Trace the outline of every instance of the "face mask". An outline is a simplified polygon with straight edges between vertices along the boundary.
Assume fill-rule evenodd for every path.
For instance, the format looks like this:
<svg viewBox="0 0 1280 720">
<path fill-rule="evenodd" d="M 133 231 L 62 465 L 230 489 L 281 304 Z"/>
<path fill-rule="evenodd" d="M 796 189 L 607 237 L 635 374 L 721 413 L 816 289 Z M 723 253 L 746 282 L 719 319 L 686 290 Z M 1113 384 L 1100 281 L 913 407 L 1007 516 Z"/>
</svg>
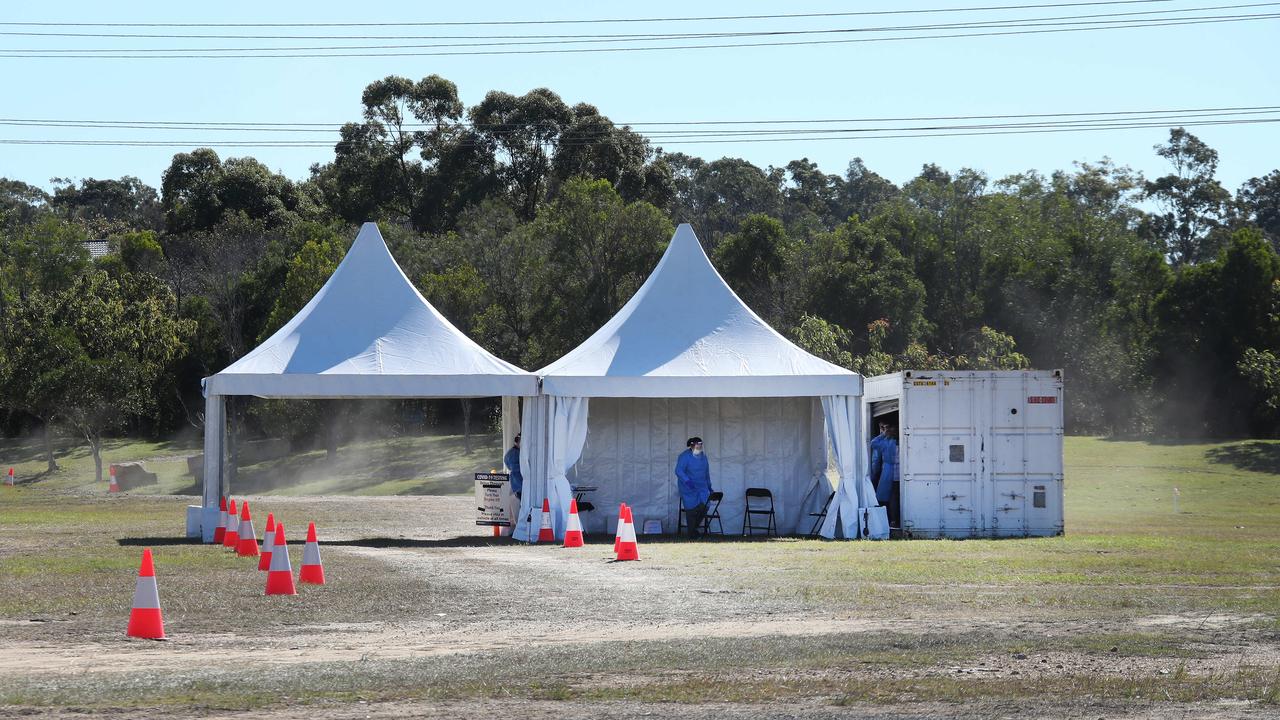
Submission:
<svg viewBox="0 0 1280 720">
<path fill-rule="evenodd" d="M 702 450 L 701 448 L 695 447 L 692 450 L 692 451 L 694 455 L 701 455 L 703 451 Z"/>
</svg>

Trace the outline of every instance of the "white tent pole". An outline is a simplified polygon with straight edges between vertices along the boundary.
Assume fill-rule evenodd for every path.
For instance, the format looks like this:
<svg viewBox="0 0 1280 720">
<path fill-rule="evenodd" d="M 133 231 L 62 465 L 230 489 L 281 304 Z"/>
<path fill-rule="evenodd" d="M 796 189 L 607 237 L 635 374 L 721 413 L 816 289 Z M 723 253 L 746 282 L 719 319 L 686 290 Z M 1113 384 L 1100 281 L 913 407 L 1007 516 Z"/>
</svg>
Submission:
<svg viewBox="0 0 1280 720">
<path fill-rule="evenodd" d="M 219 516 L 219 502 L 222 490 L 225 431 L 225 399 L 223 395 L 208 394 L 206 398 L 202 506 L 202 538 L 205 543 L 212 543 Z"/>
</svg>

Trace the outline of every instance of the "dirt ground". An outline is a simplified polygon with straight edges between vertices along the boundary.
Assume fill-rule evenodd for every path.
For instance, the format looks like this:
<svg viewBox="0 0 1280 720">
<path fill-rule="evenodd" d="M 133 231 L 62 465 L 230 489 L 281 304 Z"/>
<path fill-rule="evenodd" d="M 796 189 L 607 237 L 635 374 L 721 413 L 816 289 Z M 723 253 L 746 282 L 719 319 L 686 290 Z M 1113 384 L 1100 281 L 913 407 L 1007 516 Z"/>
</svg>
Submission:
<svg viewBox="0 0 1280 720">
<path fill-rule="evenodd" d="M 941 616 L 935 607 L 809 601 L 801 594 L 763 591 L 744 581 L 752 545 L 710 554 L 715 564 L 688 561 L 689 546 L 671 542 L 641 545 L 641 562 L 614 563 L 606 541 L 576 551 L 494 542 L 466 521 L 472 500 L 466 497 L 366 498 L 271 498 L 260 501 L 283 515 L 305 510 L 326 516 L 323 549 L 330 585 L 303 594 L 350 593 L 365 611 L 315 620 L 275 599 L 261 614 L 240 614 L 221 631 L 195 621 L 191 600 L 159 583 L 170 639 L 160 642 L 125 639 L 122 624 L 75 615 L 6 620 L 0 623 L 0 687 L 19 688 L 18 697 L 65 698 L 45 705 L 20 701 L 0 708 L 0 717 L 109 715 L 221 718 L 526 718 L 755 717 L 962 718 L 1249 718 L 1280 717 L 1275 701 L 1201 700 L 1194 694 L 1176 697 L 1179 686 L 1221 682 L 1280 682 L 1280 637 L 1256 616 L 1208 612 L 1109 617 L 961 603 Z M 243 583 L 222 588 L 239 603 L 257 602 L 261 577 L 250 572 Z M 236 687 L 245 699 L 221 707 L 206 700 L 204 688 Z M 368 678 L 368 694 L 356 684 L 309 685 L 325 672 Z M 1175 639 L 1168 647 L 1130 651 L 1123 639 Z M 397 688 L 438 686 L 450 690 L 406 695 Z M 120 702 L 132 685 L 140 689 L 138 702 Z M 1007 682 L 1016 700 L 990 688 Z M 966 684 L 987 689 L 968 694 Z"/>
</svg>

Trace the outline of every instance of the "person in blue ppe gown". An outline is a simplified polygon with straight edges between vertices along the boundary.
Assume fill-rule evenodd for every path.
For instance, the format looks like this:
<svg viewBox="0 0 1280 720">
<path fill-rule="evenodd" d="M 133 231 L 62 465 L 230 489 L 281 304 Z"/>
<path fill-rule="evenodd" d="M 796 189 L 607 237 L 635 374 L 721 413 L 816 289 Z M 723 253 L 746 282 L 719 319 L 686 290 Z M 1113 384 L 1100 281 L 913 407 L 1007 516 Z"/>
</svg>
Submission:
<svg viewBox="0 0 1280 720">
<path fill-rule="evenodd" d="M 875 483 L 877 500 L 880 505 L 888 508 L 888 514 L 891 526 L 895 526 L 899 519 L 899 451 L 896 425 L 892 423 L 885 423 L 883 437 L 872 444 L 870 464 L 872 477 Z"/>
<path fill-rule="evenodd" d="M 521 438 L 520 434 L 516 434 L 513 441 L 513 445 L 507 452 L 504 457 L 504 465 L 508 468 L 509 472 L 510 487 L 513 494 L 519 499 L 522 495 L 523 479 L 520 466 L 520 442 Z"/>
<path fill-rule="evenodd" d="M 709 496 L 713 490 L 710 477 L 708 460 L 704 452 L 702 439 L 697 436 L 687 439 L 687 449 L 678 456 L 675 468 L 678 486 L 688 525 L 689 537 L 693 539 L 700 537 L 700 530 L 707 512 Z"/>
<path fill-rule="evenodd" d="M 887 429 L 890 423 L 885 418 L 878 421 L 879 434 L 870 441 L 869 446 L 869 453 L 872 463 L 869 469 L 869 478 L 873 488 L 878 488 L 879 474 L 882 468 L 874 463 L 877 457 L 877 450 L 887 437 Z"/>
</svg>

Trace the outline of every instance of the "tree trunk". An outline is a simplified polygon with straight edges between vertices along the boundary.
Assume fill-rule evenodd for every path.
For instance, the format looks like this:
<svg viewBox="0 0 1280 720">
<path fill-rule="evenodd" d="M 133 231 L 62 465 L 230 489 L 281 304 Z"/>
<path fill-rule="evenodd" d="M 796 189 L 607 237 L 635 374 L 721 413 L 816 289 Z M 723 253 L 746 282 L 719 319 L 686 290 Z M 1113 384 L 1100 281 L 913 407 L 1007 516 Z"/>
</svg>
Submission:
<svg viewBox="0 0 1280 720">
<path fill-rule="evenodd" d="M 89 443 L 95 466 L 95 485 L 101 485 L 103 481 L 103 463 L 101 455 L 101 442 L 99 437 L 93 432 L 85 431 L 86 438 Z"/>
<path fill-rule="evenodd" d="M 54 457 L 51 435 L 51 423 L 46 420 L 43 423 L 43 444 L 47 465 L 47 472 L 51 473 L 57 470 L 58 466 Z"/>
<path fill-rule="evenodd" d="M 472 453 L 470 434 L 470 428 L 472 409 L 472 403 L 469 398 L 461 399 L 463 423 L 464 445 L 464 454 L 469 455 Z"/>
</svg>

